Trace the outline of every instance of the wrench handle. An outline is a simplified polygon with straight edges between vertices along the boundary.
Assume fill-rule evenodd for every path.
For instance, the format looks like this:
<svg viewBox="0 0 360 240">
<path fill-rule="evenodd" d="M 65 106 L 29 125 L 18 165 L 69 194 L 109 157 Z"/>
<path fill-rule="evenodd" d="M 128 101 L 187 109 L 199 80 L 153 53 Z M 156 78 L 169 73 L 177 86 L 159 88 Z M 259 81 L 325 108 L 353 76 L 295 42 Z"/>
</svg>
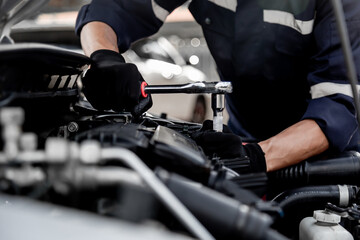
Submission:
<svg viewBox="0 0 360 240">
<path fill-rule="evenodd" d="M 141 84 L 141 93 L 144 98 L 148 97 L 148 94 L 147 94 L 145 89 L 148 85 L 144 80 Z"/>
</svg>

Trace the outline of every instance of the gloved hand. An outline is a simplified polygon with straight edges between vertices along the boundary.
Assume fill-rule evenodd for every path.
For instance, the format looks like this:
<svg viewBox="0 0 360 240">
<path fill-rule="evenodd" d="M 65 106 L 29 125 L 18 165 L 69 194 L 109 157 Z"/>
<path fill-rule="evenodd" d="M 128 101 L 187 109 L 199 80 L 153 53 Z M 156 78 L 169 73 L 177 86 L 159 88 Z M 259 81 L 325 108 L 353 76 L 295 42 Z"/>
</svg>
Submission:
<svg viewBox="0 0 360 240">
<path fill-rule="evenodd" d="M 223 158 L 224 165 L 240 173 L 255 172 L 266 172 L 266 163 L 264 153 L 261 148 L 257 143 L 251 143 L 244 145 L 243 144 L 240 137 L 231 132 L 231 130 L 225 125 L 223 132 L 216 132 L 212 130 L 212 121 L 206 120 L 203 125 L 201 129 L 193 134 L 192 133 L 192 137 L 196 142 L 200 146 L 201 146 L 207 156 L 213 156 L 214 153 L 219 157 Z"/>
<path fill-rule="evenodd" d="M 91 56 L 92 63 L 90 68 L 83 79 L 84 89 L 85 95 L 94 108 L 101 110 L 128 111 L 132 112 L 136 116 L 140 115 L 152 106 L 152 100 L 150 96 L 144 98 L 141 94 L 141 85 L 144 81 L 136 66 L 134 64 L 126 63 L 123 57 L 119 53 L 109 50 L 99 50 L 94 52 Z"/>
</svg>

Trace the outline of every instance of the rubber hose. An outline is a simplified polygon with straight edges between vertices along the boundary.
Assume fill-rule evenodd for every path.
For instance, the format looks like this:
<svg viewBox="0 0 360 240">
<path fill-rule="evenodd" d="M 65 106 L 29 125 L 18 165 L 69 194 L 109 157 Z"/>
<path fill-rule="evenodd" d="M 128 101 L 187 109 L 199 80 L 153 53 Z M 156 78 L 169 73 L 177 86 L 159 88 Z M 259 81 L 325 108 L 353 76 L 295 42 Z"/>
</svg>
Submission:
<svg viewBox="0 0 360 240">
<path fill-rule="evenodd" d="M 340 201 L 344 196 L 341 195 L 338 185 L 331 185 L 329 186 L 322 186 L 304 187 L 290 190 L 282 193 L 273 199 L 272 201 L 278 202 L 280 207 L 286 212 L 288 210 L 294 207 L 299 208 L 304 204 L 312 204 L 325 203 L 330 202 L 337 205 L 340 205 Z M 359 189 L 355 186 L 347 186 L 348 192 L 348 205 L 352 203 L 356 198 L 356 194 Z"/>
<path fill-rule="evenodd" d="M 272 221 L 271 217 L 257 210 L 226 196 L 203 186 L 199 186 L 190 180 L 175 174 L 170 174 L 158 170 L 157 175 L 166 185 L 179 199 L 209 230 L 217 239 L 242 239 L 257 240 L 264 239 Z"/>
<path fill-rule="evenodd" d="M 347 152 L 338 157 L 326 160 L 305 161 L 299 164 L 277 171 L 268 174 L 269 180 L 277 182 L 286 182 L 289 184 L 312 184 L 310 185 L 319 184 L 358 184 L 360 177 L 360 154 L 354 151 L 352 152 Z"/>
</svg>

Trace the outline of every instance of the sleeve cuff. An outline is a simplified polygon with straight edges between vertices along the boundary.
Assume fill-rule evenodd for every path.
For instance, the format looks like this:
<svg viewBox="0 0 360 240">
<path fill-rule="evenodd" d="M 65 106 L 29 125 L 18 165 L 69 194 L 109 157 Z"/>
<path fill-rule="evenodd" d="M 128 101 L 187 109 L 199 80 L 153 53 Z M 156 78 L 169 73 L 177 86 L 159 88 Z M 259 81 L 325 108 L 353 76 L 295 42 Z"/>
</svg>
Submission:
<svg viewBox="0 0 360 240">
<path fill-rule="evenodd" d="M 302 120 L 307 119 L 311 119 L 315 121 L 319 126 L 324 133 L 328 140 L 331 148 L 337 151 L 341 152 L 345 150 L 348 146 L 351 140 L 358 128 L 357 121 L 354 112 L 354 108 L 352 102 L 352 98 L 345 96 L 335 95 L 332 97 L 324 97 L 316 99 L 311 100 L 305 113 L 302 118 Z"/>
</svg>

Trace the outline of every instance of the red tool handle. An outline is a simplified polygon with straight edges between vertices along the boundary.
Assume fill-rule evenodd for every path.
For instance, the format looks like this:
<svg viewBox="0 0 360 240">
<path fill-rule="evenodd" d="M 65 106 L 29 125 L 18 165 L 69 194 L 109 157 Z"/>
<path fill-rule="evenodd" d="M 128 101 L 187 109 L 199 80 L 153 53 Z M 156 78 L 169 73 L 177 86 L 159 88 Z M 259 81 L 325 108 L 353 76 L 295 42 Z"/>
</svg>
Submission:
<svg viewBox="0 0 360 240">
<path fill-rule="evenodd" d="M 149 95 L 145 92 L 145 87 L 148 85 L 144 80 L 141 85 L 141 93 L 144 98 L 145 98 Z"/>
</svg>

